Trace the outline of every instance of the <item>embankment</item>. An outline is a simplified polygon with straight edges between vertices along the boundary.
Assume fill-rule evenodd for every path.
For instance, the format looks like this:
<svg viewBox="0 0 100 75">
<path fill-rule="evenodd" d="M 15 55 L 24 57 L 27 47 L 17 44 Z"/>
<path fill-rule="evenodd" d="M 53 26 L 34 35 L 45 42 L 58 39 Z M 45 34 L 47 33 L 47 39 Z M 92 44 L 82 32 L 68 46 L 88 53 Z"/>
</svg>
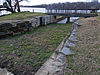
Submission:
<svg viewBox="0 0 100 75">
<path fill-rule="evenodd" d="M 2 38 L 8 36 L 19 34 L 23 33 L 38 27 L 41 26 L 47 25 L 53 23 L 54 23 L 62 19 L 62 17 L 57 18 L 54 16 L 50 15 L 47 15 L 43 16 L 36 16 L 32 18 L 30 18 L 23 20 L 8 20 L 0 21 L 0 38 Z"/>
</svg>

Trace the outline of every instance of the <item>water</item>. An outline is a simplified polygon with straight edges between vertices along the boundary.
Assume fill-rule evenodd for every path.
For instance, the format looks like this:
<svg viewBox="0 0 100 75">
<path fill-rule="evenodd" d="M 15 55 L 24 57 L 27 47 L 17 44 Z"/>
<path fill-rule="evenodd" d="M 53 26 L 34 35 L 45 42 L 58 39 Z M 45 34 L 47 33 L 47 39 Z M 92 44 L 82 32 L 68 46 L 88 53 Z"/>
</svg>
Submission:
<svg viewBox="0 0 100 75">
<path fill-rule="evenodd" d="M 38 12 L 45 13 L 46 11 L 46 9 L 44 8 L 38 8 L 26 7 L 21 7 L 21 9 L 20 7 L 21 11 L 27 11 L 34 12 Z"/>
<path fill-rule="evenodd" d="M 70 22 L 73 22 L 79 18 L 80 17 L 71 17 L 70 20 Z M 59 23 L 64 23 L 65 24 L 67 20 L 67 18 L 64 19 L 58 22 Z"/>
<path fill-rule="evenodd" d="M 11 14 L 11 12 L 3 10 L 4 11 L 0 11 L 0 17 L 2 15 Z"/>
<path fill-rule="evenodd" d="M 78 19 L 80 18 L 78 17 L 71 17 L 70 22 L 73 22 L 77 20 Z"/>
<path fill-rule="evenodd" d="M 46 9 L 44 8 L 38 8 L 26 7 L 21 7 L 20 10 L 21 8 L 21 12 L 27 11 L 32 12 L 38 12 L 45 13 L 46 11 Z M 3 10 L 5 11 L 0 11 L 0 16 L 3 15 L 7 14 L 11 14 L 11 12 L 7 11 Z"/>
<path fill-rule="evenodd" d="M 64 19 L 58 22 L 59 23 L 66 23 L 67 19 L 67 18 Z"/>
</svg>

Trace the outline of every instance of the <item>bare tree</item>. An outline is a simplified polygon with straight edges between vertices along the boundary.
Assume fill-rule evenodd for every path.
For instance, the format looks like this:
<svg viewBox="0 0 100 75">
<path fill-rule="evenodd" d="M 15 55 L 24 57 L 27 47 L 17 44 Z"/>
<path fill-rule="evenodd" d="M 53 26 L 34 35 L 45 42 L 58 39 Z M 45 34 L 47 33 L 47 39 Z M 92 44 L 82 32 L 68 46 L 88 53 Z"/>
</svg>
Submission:
<svg viewBox="0 0 100 75">
<path fill-rule="evenodd" d="M 8 9 L 6 10 L 12 11 L 10 12 L 15 13 L 17 9 L 17 12 L 21 12 L 20 11 L 20 7 L 19 2 L 24 1 L 29 1 L 27 0 L 5 0 L 5 2 L 3 4 L 4 7 Z"/>
<path fill-rule="evenodd" d="M 15 10 L 17 7 L 17 11 L 20 12 L 20 7 L 19 2 L 24 1 L 29 1 L 27 0 L 15 0 Z"/>
</svg>

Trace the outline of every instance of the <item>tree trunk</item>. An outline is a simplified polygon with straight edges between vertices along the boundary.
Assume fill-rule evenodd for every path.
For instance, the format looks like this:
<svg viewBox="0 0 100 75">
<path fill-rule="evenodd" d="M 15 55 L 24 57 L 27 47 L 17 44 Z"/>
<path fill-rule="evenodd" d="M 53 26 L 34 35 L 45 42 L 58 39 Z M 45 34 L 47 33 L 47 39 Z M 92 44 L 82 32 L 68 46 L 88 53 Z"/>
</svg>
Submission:
<svg viewBox="0 0 100 75">
<path fill-rule="evenodd" d="M 20 1 L 16 0 L 17 6 L 17 11 L 20 12 L 20 9 L 19 2 Z"/>
<path fill-rule="evenodd" d="M 66 23 L 69 23 L 70 21 L 70 17 L 67 17 L 67 19 Z"/>
<path fill-rule="evenodd" d="M 7 10 L 11 11 L 12 13 L 15 13 L 15 11 L 13 10 L 13 6 L 12 6 L 12 0 L 6 0 L 7 3 L 6 3 L 6 8 L 7 8 Z M 7 5 L 8 4 L 8 5 Z"/>
</svg>

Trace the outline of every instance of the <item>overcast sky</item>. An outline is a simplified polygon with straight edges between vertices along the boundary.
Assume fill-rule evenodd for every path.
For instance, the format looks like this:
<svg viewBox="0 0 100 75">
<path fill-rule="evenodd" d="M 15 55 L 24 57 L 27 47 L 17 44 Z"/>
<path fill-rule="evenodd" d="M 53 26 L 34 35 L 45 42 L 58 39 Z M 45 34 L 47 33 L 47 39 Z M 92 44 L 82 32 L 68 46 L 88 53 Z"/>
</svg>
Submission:
<svg viewBox="0 0 100 75">
<path fill-rule="evenodd" d="M 25 4 L 26 6 L 28 4 L 33 5 L 46 4 L 54 3 L 63 2 L 73 2 L 82 1 L 80 2 L 84 1 L 88 1 L 86 0 L 29 0 L 29 2 L 25 2 L 25 1 L 20 3 L 21 5 Z M 89 0 L 89 1 L 90 1 L 91 0 Z"/>
<path fill-rule="evenodd" d="M 77 2 L 77 1 L 81 2 L 85 1 L 86 2 L 90 2 L 92 0 L 28 0 L 28 2 L 24 1 L 19 4 L 24 5 L 33 5 L 46 4 L 54 3 L 63 2 Z M 0 0 L 0 5 L 3 1 L 5 0 Z"/>
</svg>

